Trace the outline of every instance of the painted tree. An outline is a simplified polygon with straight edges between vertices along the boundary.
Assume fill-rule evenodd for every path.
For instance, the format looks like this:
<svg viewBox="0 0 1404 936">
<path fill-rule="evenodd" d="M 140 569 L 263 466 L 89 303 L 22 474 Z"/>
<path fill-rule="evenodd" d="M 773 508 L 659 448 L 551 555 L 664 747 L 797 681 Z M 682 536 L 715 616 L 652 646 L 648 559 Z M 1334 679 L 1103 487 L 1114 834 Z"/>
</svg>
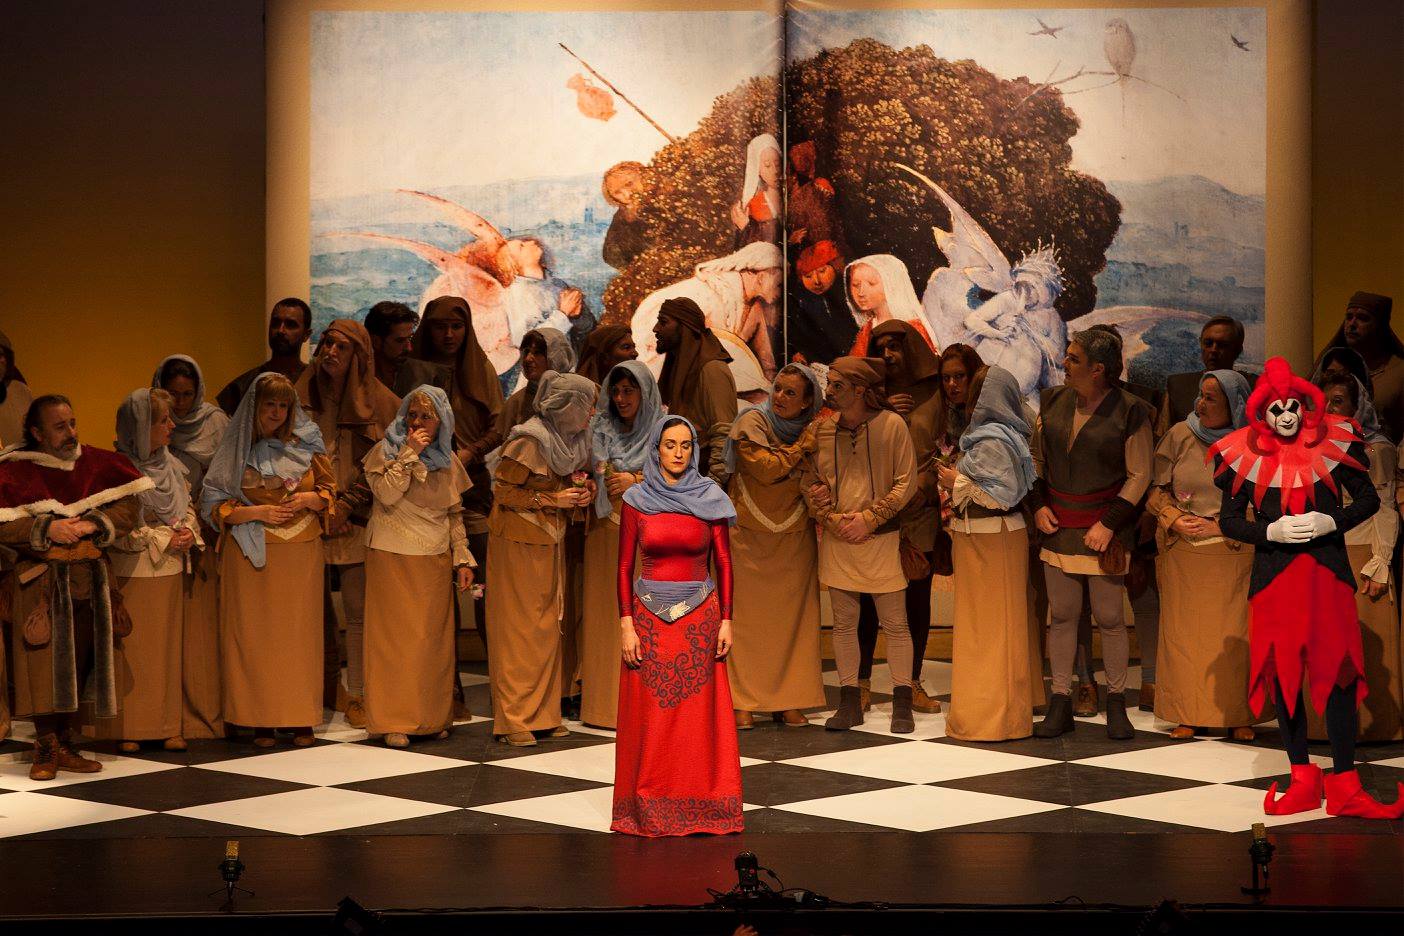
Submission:
<svg viewBox="0 0 1404 936">
<path fill-rule="evenodd" d="M 972 61 L 945 61 L 924 45 L 899 50 L 867 38 L 789 65 L 785 72 L 788 141 L 815 140 L 820 159 L 819 172 L 834 183 L 838 211 L 854 255 L 891 252 L 905 261 L 919 294 L 933 269 L 946 264 L 930 232 L 933 226 L 948 227 L 950 217 L 928 189 L 891 165 L 900 161 L 933 178 L 980 223 L 1012 262 L 1041 244 L 1055 244 L 1066 284 L 1056 308 L 1066 320 L 1092 310 L 1096 300 L 1095 280 L 1120 223 L 1120 204 L 1099 180 L 1071 169 L 1071 141 L 1080 125 L 1057 89 L 1043 89 L 1026 78 L 1002 79 Z M 718 98 L 711 112 L 692 133 L 659 151 L 647 170 L 641 215 L 647 219 L 649 248 L 606 289 L 607 317 L 624 321 L 646 293 L 691 274 L 693 264 L 731 251 L 734 232 L 726 211 L 739 194 L 746 142 L 757 133 L 776 132 L 775 81 L 757 78 Z"/>
</svg>

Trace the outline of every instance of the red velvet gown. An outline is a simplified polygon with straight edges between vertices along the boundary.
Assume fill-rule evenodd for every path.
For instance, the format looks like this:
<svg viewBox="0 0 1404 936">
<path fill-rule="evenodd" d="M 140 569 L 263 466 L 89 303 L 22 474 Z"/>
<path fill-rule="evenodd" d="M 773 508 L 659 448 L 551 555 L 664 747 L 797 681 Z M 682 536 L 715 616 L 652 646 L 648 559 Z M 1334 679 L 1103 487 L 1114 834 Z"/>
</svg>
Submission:
<svg viewBox="0 0 1404 936">
<path fill-rule="evenodd" d="M 721 619 L 730 619 L 733 581 L 727 521 L 706 522 L 684 514 L 643 514 L 628 504 L 622 505 L 618 595 L 621 616 L 631 615 L 640 641 L 641 666 L 621 669 L 618 711 L 612 831 L 653 837 L 740 832 L 743 827 L 739 754 L 725 661 L 714 658 Z M 717 570 L 716 588 L 698 607 L 672 624 L 653 614 L 633 593 L 635 545 L 641 548 L 644 579 L 695 582 L 708 578 L 710 553 Z"/>
</svg>

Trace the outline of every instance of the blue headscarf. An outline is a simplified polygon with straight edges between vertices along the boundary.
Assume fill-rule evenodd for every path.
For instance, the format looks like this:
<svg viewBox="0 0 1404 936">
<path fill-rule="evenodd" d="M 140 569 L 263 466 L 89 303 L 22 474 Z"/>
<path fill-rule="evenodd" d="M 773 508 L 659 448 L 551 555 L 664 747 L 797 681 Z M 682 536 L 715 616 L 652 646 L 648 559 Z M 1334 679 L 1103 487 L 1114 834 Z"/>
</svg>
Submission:
<svg viewBox="0 0 1404 936">
<path fill-rule="evenodd" d="M 1207 445 L 1212 445 L 1232 432 L 1247 425 L 1246 407 L 1251 388 L 1248 379 L 1233 369 L 1207 371 L 1200 379 L 1201 392 L 1196 399 L 1195 411 L 1185 418 L 1189 429 L 1199 440 Z M 1202 396 L 1203 381 L 1211 377 L 1217 380 L 1228 402 L 1230 417 L 1229 425 L 1218 428 L 1209 428 L 1202 425 L 1196 409 Z"/>
<path fill-rule="evenodd" d="M 632 486 L 625 492 L 624 501 L 642 513 L 649 514 L 675 513 L 689 515 L 707 522 L 724 519 L 734 524 L 736 514 L 733 504 L 717 483 L 699 474 L 697 467 L 699 449 L 697 434 L 691 422 L 681 416 L 663 416 L 656 421 L 649 435 L 649 450 L 642 483 Z M 665 426 L 677 421 L 688 427 L 693 443 L 691 458 L 683 476 L 674 484 L 668 484 L 663 475 L 658 449 Z"/>
<path fill-rule="evenodd" d="M 805 364 L 794 363 L 787 365 L 778 372 L 771 386 L 772 395 L 767 397 L 764 402 L 743 407 L 732 424 L 733 429 L 726 440 L 724 450 L 725 467 L 728 474 L 736 473 L 736 447 L 738 439 L 736 428 L 742 415 L 754 410 L 762 412 L 775 436 L 786 446 L 798 440 L 804 429 L 814 418 L 822 407 L 824 388 L 817 374 Z M 810 383 L 812 388 L 811 405 L 796 419 L 785 419 L 778 416 L 773 410 L 773 393 L 780 377 L 788 373 L 800 375 Z"/>
<path fill-rule="evenodd" d="M 647 465 L 651 434 L 655 423 L 663 411 L 660 391 L 656 380 L 648 367 L 637 359 L 616 364 L 606 376 L 602 384 L 596 413 L 591 423 L 595 478 L 598 488 L 595 507 L 598 518 L 608 517 L 612 507 L 600 466 L 607 461 L 614 470 L 631 472 L 643 470 Z M 609 397 L 614 384 L 620 376 L 631 376 L 640 388 L 640 403 L 631 429 L 625 432 L 614 411 Z"/>
<path fill-rule="evenodd" d="M 1036 477 L 1034 465 L 1027 440 L 1031 430 L 1023 415 L 1023 396 L 1016 378 L 1003 368 L 991 365 L 987 368 L 967 427 L 957 442 L 962 453 L 958 466 L 958 471 L 1007 510 L 1013 509 L 1031 489 Z"/>
<path fill-rule="evenodd" d="M 401 402 L 396 418 L 387 428 L 381 444 L 386 460 L 394 460 L 400 453 L 408 437 L 407 413 L 413 398 L 419 393 L 431 400 L 440 421 L 436 438 L 419 455 L 420 461 L 430 473 L 450 466 L 453 455 L 454 414 L 447 394 L 440 388 L 427 384 L 423 384 L 410 391 Z"/>
<path fill-rule="evenodd" d="M 210 526 L 216 526 L 211 516 L 218 505 L 228 501 L 237 501 L 245 505 L 254 503 L 243 493 L 242 481 L 245 468 L 252 468 L 264 478 L 277 477 L 287 482 L 299 482 L 308 470 L 315 455 L 326 451 L 320 430 L 295 399 L 291 405 L 292 433 L 287 443 L 275 437 L 256 439 L 257 390 L 261 383 L 276 375 L 267 372 L 258 376 L 244 395 L 214 453 L 202 488 L 200 513 Z M 254 568 L 263 568 L 266 562 L 266 544 L 264 523 L 257 521 L 249 521 L 231 526 L 228 530 Z"/>
</svg>

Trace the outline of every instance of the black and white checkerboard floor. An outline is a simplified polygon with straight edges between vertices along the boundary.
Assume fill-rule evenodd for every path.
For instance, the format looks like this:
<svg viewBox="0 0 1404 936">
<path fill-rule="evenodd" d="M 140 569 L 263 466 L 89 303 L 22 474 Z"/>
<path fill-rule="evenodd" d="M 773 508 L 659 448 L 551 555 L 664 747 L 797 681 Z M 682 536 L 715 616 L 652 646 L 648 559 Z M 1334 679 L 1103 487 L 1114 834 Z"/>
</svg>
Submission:
<svg viewBox="0 0 1404 936">
<path fill-rule="evenodd" d="M 58 780 L 39 784 L 28 779 L 28 724 L 18 723 L 14 738 L 0 745 L 0 837 L 109 839 L 176 836 L 435 834 L 608 831 L 614 751 L 612 733 L 572 725 L 573 736 L 522 750 L 493 742 L 487 718 L 458 725 L 448 740 L 417 743 L 408 750 L 391 750 L 336 718 L 319 728 L 315 746 L 293 749 L 285 738 L 272 751 L 255 750 L 249 741 L 195 741 L 178 755 L 153 749 L 129 757 L 98 747 L 105 769 L 97 775 L 61 774 Z M 1285 781 L 1286 760 L 1270 727 L 1253 744 L 1210 739 L 1173 742 L 1150 714 L 1133 711 L 1134 741 L 1109 742 L 1098 719 L 1081 719 L 1075 733 L 1058 739 L 979 744 L 946 739 L 943 715 L 918 715 L 915 735 L 888 734 L 887 676 L 881 664 L 874 678 L 875 706 L 863 728 L 841 734 L 822 730 L 823 713 L 812 713 L 809 728 L 787 728 L 766 722 L 740 735 L 748 831 L 842 831 L 1135 832 L 1242 831 L 1258 820 L 1284 831 L 1400 833 L 1402 823 L 1330 818 L 1320 811 L 1278 819 L 1261 815 L 1262 792 L 1274 778 Z M 1392 801 L 1396 782 L 1404 779 L 1404 744 L 1362 747 L 1362 780 L 1378 796 Z M 949 693 L 949 663 L 927 662 L 926 685 L 942 698 Z M 486 678 L 480 673 L 463 674 L 474 712 L 487 711 Z M 1324 747 L 1312 749 L 1322 764 L 1330 763 Z M 836 674 L 824 674 L 835 697 Z"/>
</svg>

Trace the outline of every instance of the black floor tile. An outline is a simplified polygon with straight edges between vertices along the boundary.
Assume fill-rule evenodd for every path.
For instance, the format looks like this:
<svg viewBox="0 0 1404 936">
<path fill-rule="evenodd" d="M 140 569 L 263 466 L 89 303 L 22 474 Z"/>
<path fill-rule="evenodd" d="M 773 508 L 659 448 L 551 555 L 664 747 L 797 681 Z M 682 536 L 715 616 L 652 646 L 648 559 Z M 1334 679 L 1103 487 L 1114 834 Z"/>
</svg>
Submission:
<svg viewBox="0 0 1404 936">
<path fill-rule="evenodd" d="M 1064 763 L 941 782 L 930 785 L 1072 806 L 1171 791 L 1206 785 L 1198 781 L 1156 775 Z"/>
<path fill-rule="evenodd" d="M 860 731 L 829 731 L 816 723 L 805 727 L 789 727 L 769 723 L 760 725 L 751 730 L 738 732 L 740 754 L 745 757 L 776 761 L 840 751 L 857 750 L 897 743 L 902 740 Z M 887 718 L 879 713 L 878 718 Z"/>
<path fill-rule="evenodd" d="M 766 763 L 742 768 L 743 800 L 749 804 L 768 806 L 891 788 L 906 785 L 901 783 L 778 763 Z"/>
<path fill-rule="evenodd" d="M 308 785 L 224 772 L 187 768 L 181 768 L 138 775 L 56 787 L 39 791 L 47 795 L 155 811 L 168 811 L 213 803 L 282 793 L 304 788 Z"/>
</svg>

